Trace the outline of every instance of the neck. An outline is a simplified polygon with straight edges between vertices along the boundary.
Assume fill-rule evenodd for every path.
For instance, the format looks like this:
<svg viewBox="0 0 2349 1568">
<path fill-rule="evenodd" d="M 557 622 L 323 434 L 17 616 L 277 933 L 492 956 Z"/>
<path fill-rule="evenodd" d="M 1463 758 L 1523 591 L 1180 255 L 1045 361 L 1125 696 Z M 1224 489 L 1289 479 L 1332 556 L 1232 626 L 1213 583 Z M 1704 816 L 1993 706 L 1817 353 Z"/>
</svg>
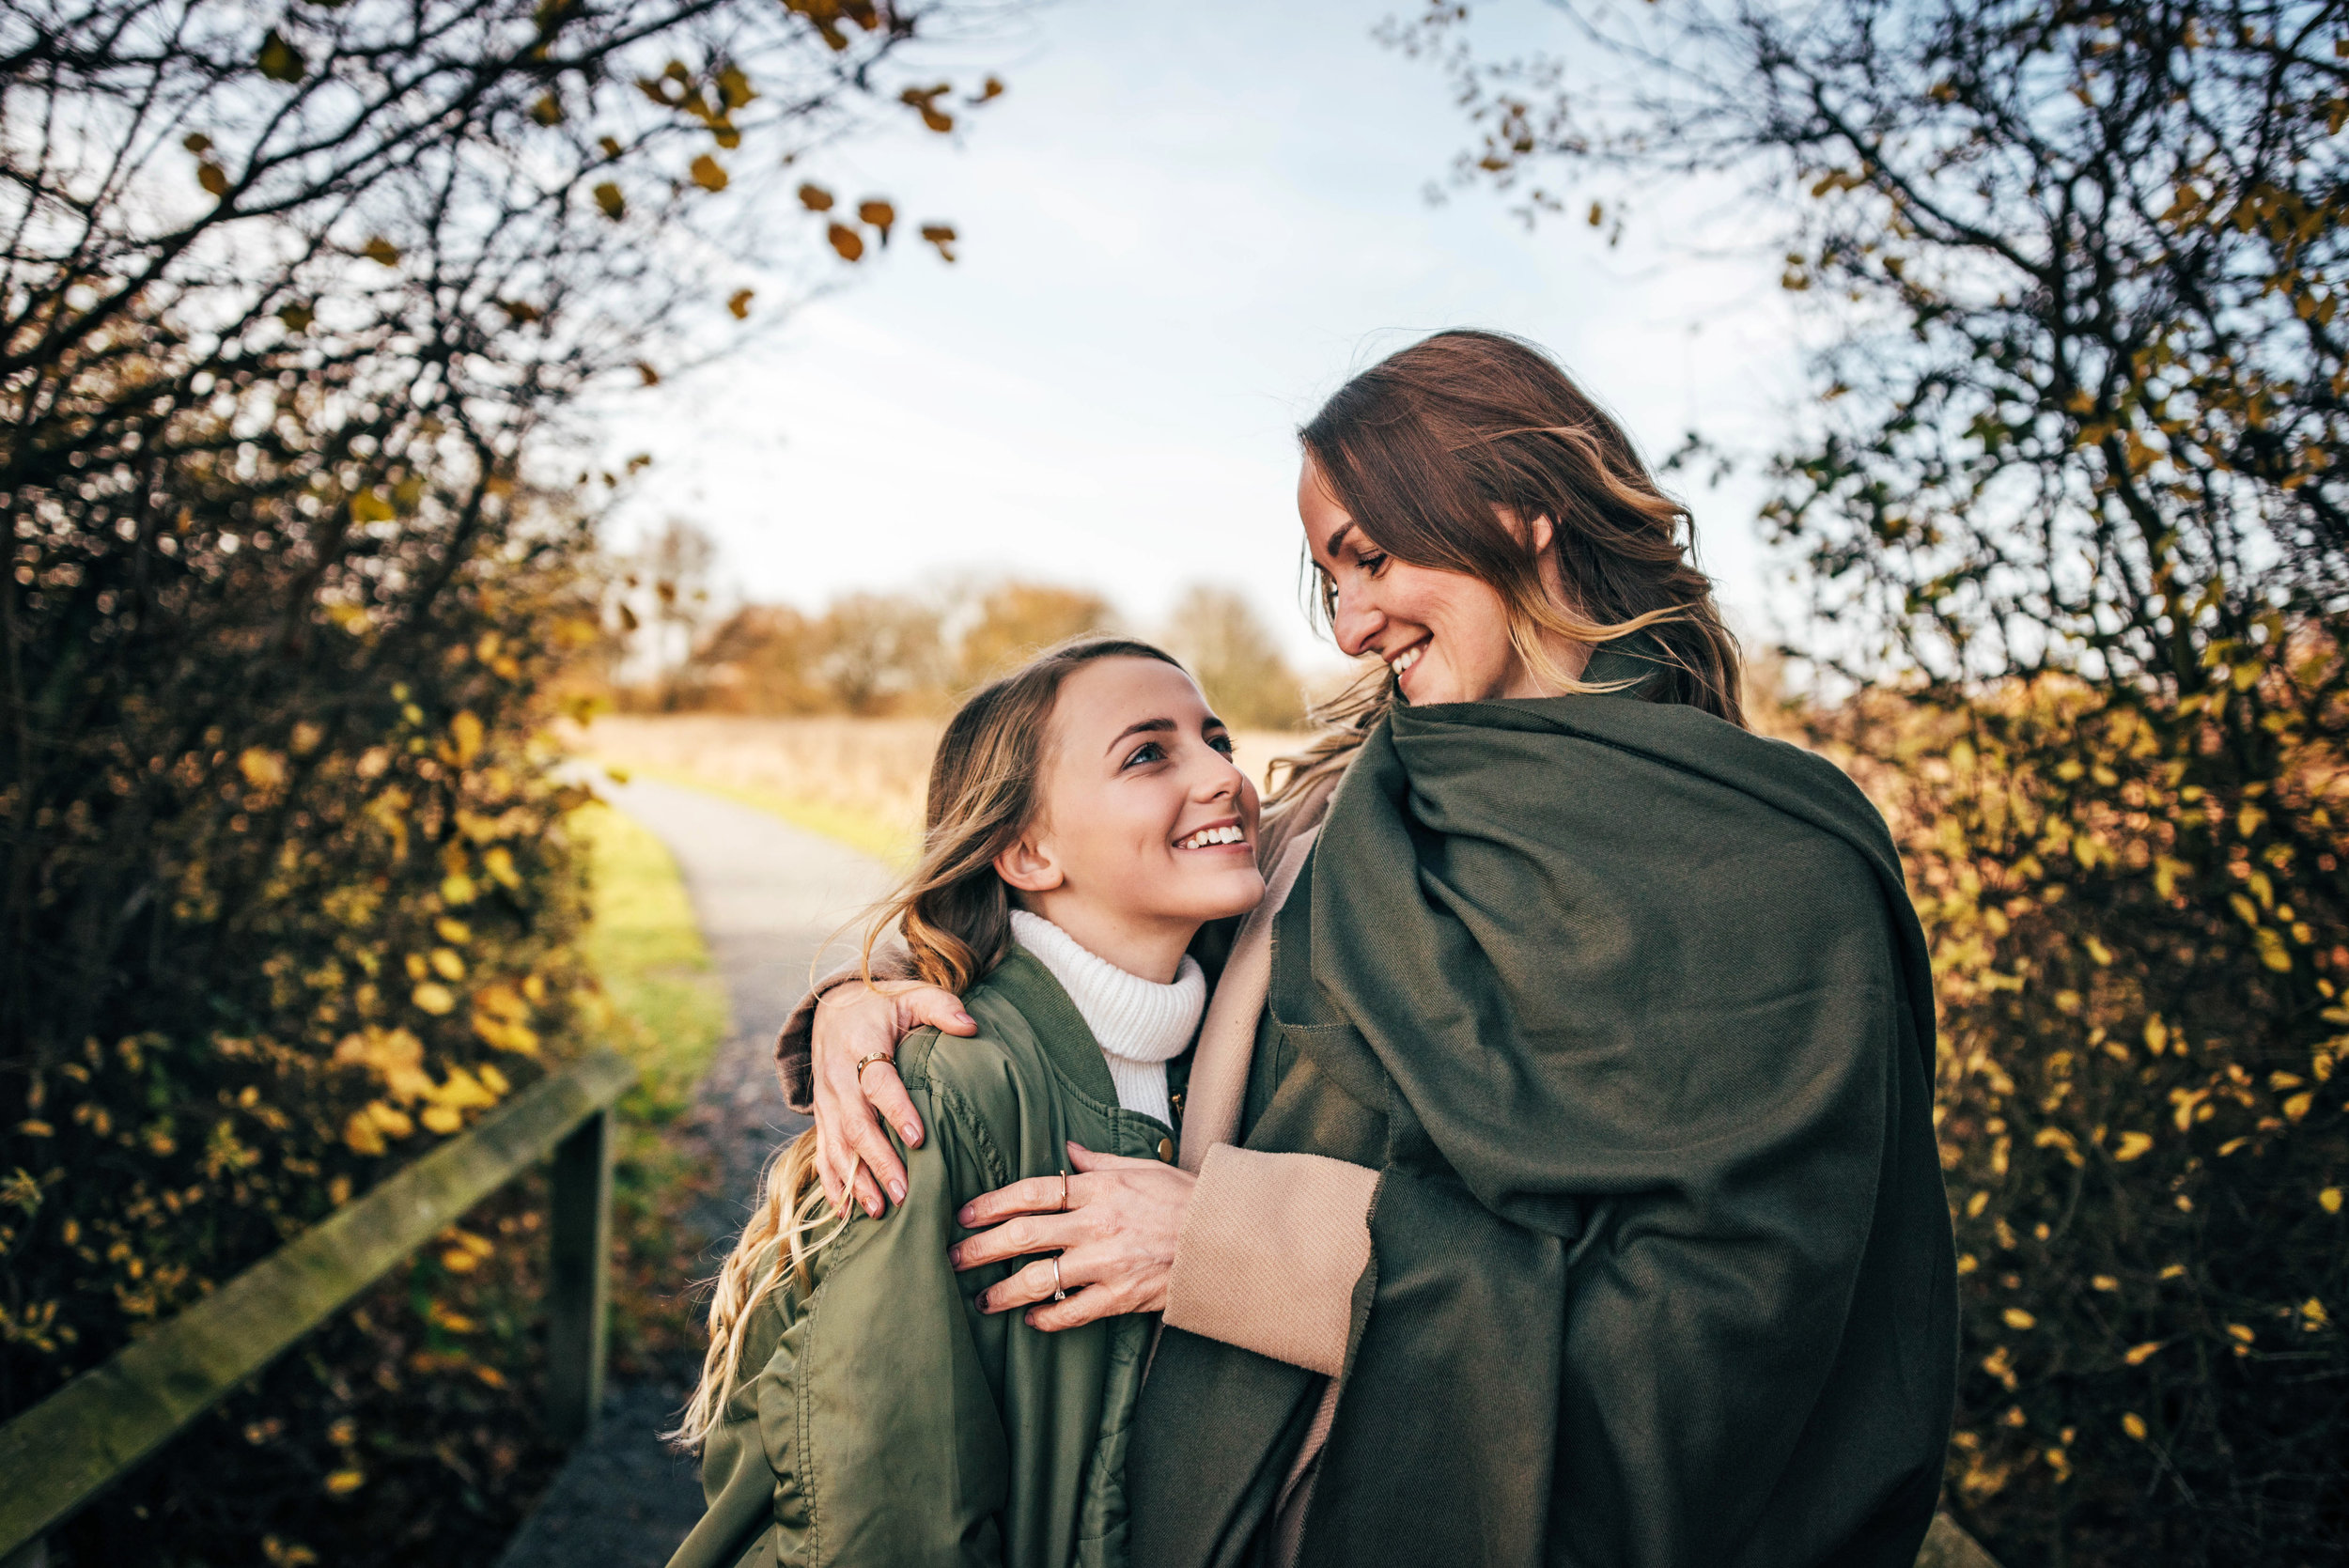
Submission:
<svg viewBox="0 0 2349 1568">
<path fill-rule="evenodd" d="M 1592 646 L 1546 630 L 1541 633 L 1540 643 L 1552 673 L 1570 680 L 1581 680 L 1592 655 Z M 1521 658 L 1517 660 L 1513 675 L 1499 695 L 1508 698 L 1549 697 L 1563 694 L 1563 690 Z"/>
<path fill-rule="evenodd" d="M 1063 888 L 1021 895 L 1021 905 L 1055 924 L 1087 950 L 1127 972 L 1160 985 L 1174 981 L 1183 957 L 1200 924 L 1197 921 L 1136 916 L 1101 908 L 1098 903 Z"/>
</svg>

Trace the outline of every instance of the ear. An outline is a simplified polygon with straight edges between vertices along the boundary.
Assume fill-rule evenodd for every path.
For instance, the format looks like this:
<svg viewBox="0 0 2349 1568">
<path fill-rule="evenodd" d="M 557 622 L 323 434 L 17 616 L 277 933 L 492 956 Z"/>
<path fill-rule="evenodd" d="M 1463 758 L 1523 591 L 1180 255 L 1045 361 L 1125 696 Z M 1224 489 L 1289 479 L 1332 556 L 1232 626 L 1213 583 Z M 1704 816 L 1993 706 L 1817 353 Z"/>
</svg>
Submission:
<svg viewBox="0 0 2349 1568">
<path fill-rule="evenodd" d="M 1554 526 L 1548 515 L 1537 515 L 1531 522 L 1532 548 L 1535 553 L 1547 552 L 1554 536 Z"/>
<path fill-rule="evenodd" d="M 1065 876 L 1050 847 L 1032 836 L 1024 835 L 1019 842 L 997 856 L 992 863 L 997 875 L 1010 887 L 1024 893 L 1040 893 L 1055 890 L 1065 883 Z"/>
</svg>

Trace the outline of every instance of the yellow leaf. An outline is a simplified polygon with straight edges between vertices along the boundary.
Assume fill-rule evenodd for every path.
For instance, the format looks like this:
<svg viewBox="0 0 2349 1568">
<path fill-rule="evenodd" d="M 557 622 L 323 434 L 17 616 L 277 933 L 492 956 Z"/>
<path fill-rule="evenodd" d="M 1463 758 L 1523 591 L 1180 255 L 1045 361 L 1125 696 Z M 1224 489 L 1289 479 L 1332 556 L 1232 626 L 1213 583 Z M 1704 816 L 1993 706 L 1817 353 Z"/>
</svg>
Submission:
<svg viewBox="0 0 2349 1568">
<path fill-rule="evenodd" d="M 728 299 L 727 309 L 738 319 L 747 319 L 754 294 L 754 289 L 744 288 L 737 291 Z"/>
<path fill-rule="evenodd" d="M 461 1113 L 453 1107 L 433 1104 L 421 1112 L 420 1119 L 424 1126 L 433 1133 L 445 1136 L 459 1131 L 462 1126 Z"/>
<path fill-rule="evenodd" d="M 2092 1288 L 2101 1292 L 2117 1292 L 2120 1287 L 2117 1278 L 2107 1275 L 2096 1275 L 2092 1280 Z"/>
<path fill-rule="evenodd" d="M 501 846 L 490 848 L 483 856 L 484 869 L 492 879 L 509 890 L 520 891 L 521 881 L 510 852 Z"/>
<path fill-rule="evenodd" d="M 455 761 L 459 768 L 470 767 L 480 752 L 485 735 L 485 727 L 481 720 L 470 708 L 459 712 L 451 722 L 450 730 L 455 748 Z"/>
<path fill-rule="evenodd" d="M 465 968 L 461 957 L 451 949 L 443 947 L 433 950 L 429 959 L 432 970 L 445 980 L 459 981 L 464 978 Z"/>
<path fill-rule="evenodd" d="M 2010 1327 L 2018 1331 L 2031 1329 L 2035 1325 L 2035 1317 L 2030 1312 L 2019 1308 L 2011 1307 L 2002 1312 L 2002 1320 Z"/>
<path fill-rule="evenodd" d="M 441 1261 L 443 1266 L 453 1273 L 470 1273 L 478 1266 L 480 1260 L 473 1254 L 459 1249 L 451 1249 L 441 1253 Z"/>
<path fill-rule="evenodd" d="M 2255 1337 L 2254 1332 L 2248 1327 L 2238 1324 L 2229 1324 L 2227 1327 L 2227 1333 L 2235 1340 L 2245 1344 L 2253 1343 Z"/>
<path fill-rule="evenodd" d="M 2155 1341 L 2139 1343 L 2127 1351 L 2124 1356 L 2124 1362 L 2132 1367 L 2141 1364 L 2163 1348 L 2164 1342 Z"/>
<path fill-rule="evenodd" d="M 2123 1162 L 2132 1161 L 2141 1157 L 2153 1147 L 2154 1141 L 2150 1135 L 2138 1131 L 2129 1131 L 2123 1134 L 2113 1157 L 2118 1161 Z"/>
<path fill-rule="evenodd" d="M 695 184 L 713 193 L 723 190 L 729 184 L 729 177 L 725 169 L 708 154 L 702 154 L 695 158 L 689 170 L 691 178 Z"/>
<path fill-rule="evenodd" d="M 380 1130 L 376 1127 L 371 1118 L 364 1112 L 357 1112 L 349 1117 L 344 1131 L 344 1141 L 349 1147 L 358 1154 L 372 1157 L 383 1154 L 387 1147 Z"/>
<path fill-rule="evenodd" d="M 619 221 L 625 214 L 625 199 L 620 187 L 613 181 L 603 181 L 594 187 L 593 195 L 599 207 L 606 217 L 614 221 Z"/>
<path fill-rule="evenodd" d="M 444 1015 L 454 1009 L 457 999 L 447 987 L 436 982 L 426 982 L 415 986 L 412 994 L 412 1001 L 421 1010 L 436 1016 Z"/>
<path fill-rule="evenodd" d="M 364 524 L 393 520 L 397 511 L 380 488 L 367 488 L 355 492 L 348 505 L 352 521 Z"/>
<path fill-rule="evenodd" d="M 331 1473 L 325 1479 L 325 1486 L 328 1493 L 338 1496 L 346 1495 L 357 1489 L 366 1483 L 364 1473 L 354 1468 L 347 1468 Z"/>
<path fill-rule="evenodd" d="M 2143 1418 L 2135 1412 L 2123 1413 L 2121 1423 L 2127 1436 L 2136 1440 L 2142 1441 L 2146 1439 L 2149 1428 Z"/>
<path fill-rule="evenodd" d="M 2313 1092 L 2304 1092 L 2294 1095 L 2283 1102 L 2282 1109 L 2287 1118 L 2295 1121 L 2304 1118 L 2312 1107 Z"/>
<path fill-rule="evenodd" d="M 828 238 L 833 249 L 845 261 L 855 262 L 861 259 L 864 252 L 864 241 L 855 231 L 836 222 L 829 225 Z"/>
<path fill-rule="evenodd" d="M 461 873 L 453 873 L 443 878 L 440 890 L 443 900 L 448 905 L 460 907 L 473 901 L 476 893 L 475 885 L 470 877 Z"/>
<path fill-rule="evenodd" d="M 830 210 L 834 205 L 834 197 L 828 191 L 812 183 L 803 183 L 799 187 L 797 195 L 806 210 L 818 212 Z"/>
<path fill-rule="evenodd" d="M 285 782 L 288 770 L 283 755 L 261 748 L 247 748 L 239 757 L 240 769 L 248 784 L 257 789 L 273 789 Z"/>
<path fill-rule="evenodd" d="M 388 267 L 397 265 L 402 253 L 387 240 L 381 236 L 375 236 L 369 240 L 361 254 L 381 265 Z"/>
<path fill-rule="evenodd" d="M 2318 1193 L 2318 1202 L 2324 1211 L 2329 1214 L 2339 1214 L 2343 1206 L 2343 1189 L 2340 1188 L 2327 1188 Z"/>
<path fill-rule="evenodd" d="M 226 196 L 229 189 L 230 181 L 225 169 L 216 162 L 206 160 L 199 164 L 197 175 L 199 186 L 209 194 L 216 197 Z"/>
<path fill-rule="evenodd" d="M 434 921 L 434 929 L 444 940 L 454 944 L 460 944 L 470 941 L 472 933 L 465 923 L 443 915 Z"/>
</svg>

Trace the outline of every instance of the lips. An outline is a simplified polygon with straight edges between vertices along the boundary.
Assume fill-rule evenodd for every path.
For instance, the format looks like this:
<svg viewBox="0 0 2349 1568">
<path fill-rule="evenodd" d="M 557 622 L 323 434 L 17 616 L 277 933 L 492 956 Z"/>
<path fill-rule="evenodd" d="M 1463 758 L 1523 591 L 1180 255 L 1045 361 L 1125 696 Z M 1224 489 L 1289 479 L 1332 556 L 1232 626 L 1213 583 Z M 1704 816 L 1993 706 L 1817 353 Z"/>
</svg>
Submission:
<svg viewBox="0 0 2349 1568">
<path fill-rule="evenodd" d="M 1205 828 L 1174 843 L 1174 847 L 1186 850 L 1206 848 L 1222 845 L 1245 843 L 1245 831 L 1238 823 L 1225 823 Z"/>
</svg>

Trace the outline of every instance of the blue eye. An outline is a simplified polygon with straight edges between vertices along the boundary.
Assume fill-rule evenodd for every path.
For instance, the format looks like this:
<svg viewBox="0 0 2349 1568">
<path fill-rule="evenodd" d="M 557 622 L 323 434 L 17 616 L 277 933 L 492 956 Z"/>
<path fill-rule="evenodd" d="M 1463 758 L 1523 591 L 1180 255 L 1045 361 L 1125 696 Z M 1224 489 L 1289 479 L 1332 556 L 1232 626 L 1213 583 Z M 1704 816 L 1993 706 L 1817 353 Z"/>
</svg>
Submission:
<svg viewBox="0 0 2349 1568">
<path fill-rule="evenodd" d="M 1127 758 L 1124 767 L 1129 768 L 1164 759 L 1166 754 L 1162 747 L 1157 742 L 1148 742 L 1140 747 Z"/>
<path fill-rule="evenodd" d="M 1235 745 L 1229 735 L 1224 733 L 1219 733 L 1209 736 L 1206 742 L 1211 748 L 1228 757 L 1234 754 Z"/>
</svg>

